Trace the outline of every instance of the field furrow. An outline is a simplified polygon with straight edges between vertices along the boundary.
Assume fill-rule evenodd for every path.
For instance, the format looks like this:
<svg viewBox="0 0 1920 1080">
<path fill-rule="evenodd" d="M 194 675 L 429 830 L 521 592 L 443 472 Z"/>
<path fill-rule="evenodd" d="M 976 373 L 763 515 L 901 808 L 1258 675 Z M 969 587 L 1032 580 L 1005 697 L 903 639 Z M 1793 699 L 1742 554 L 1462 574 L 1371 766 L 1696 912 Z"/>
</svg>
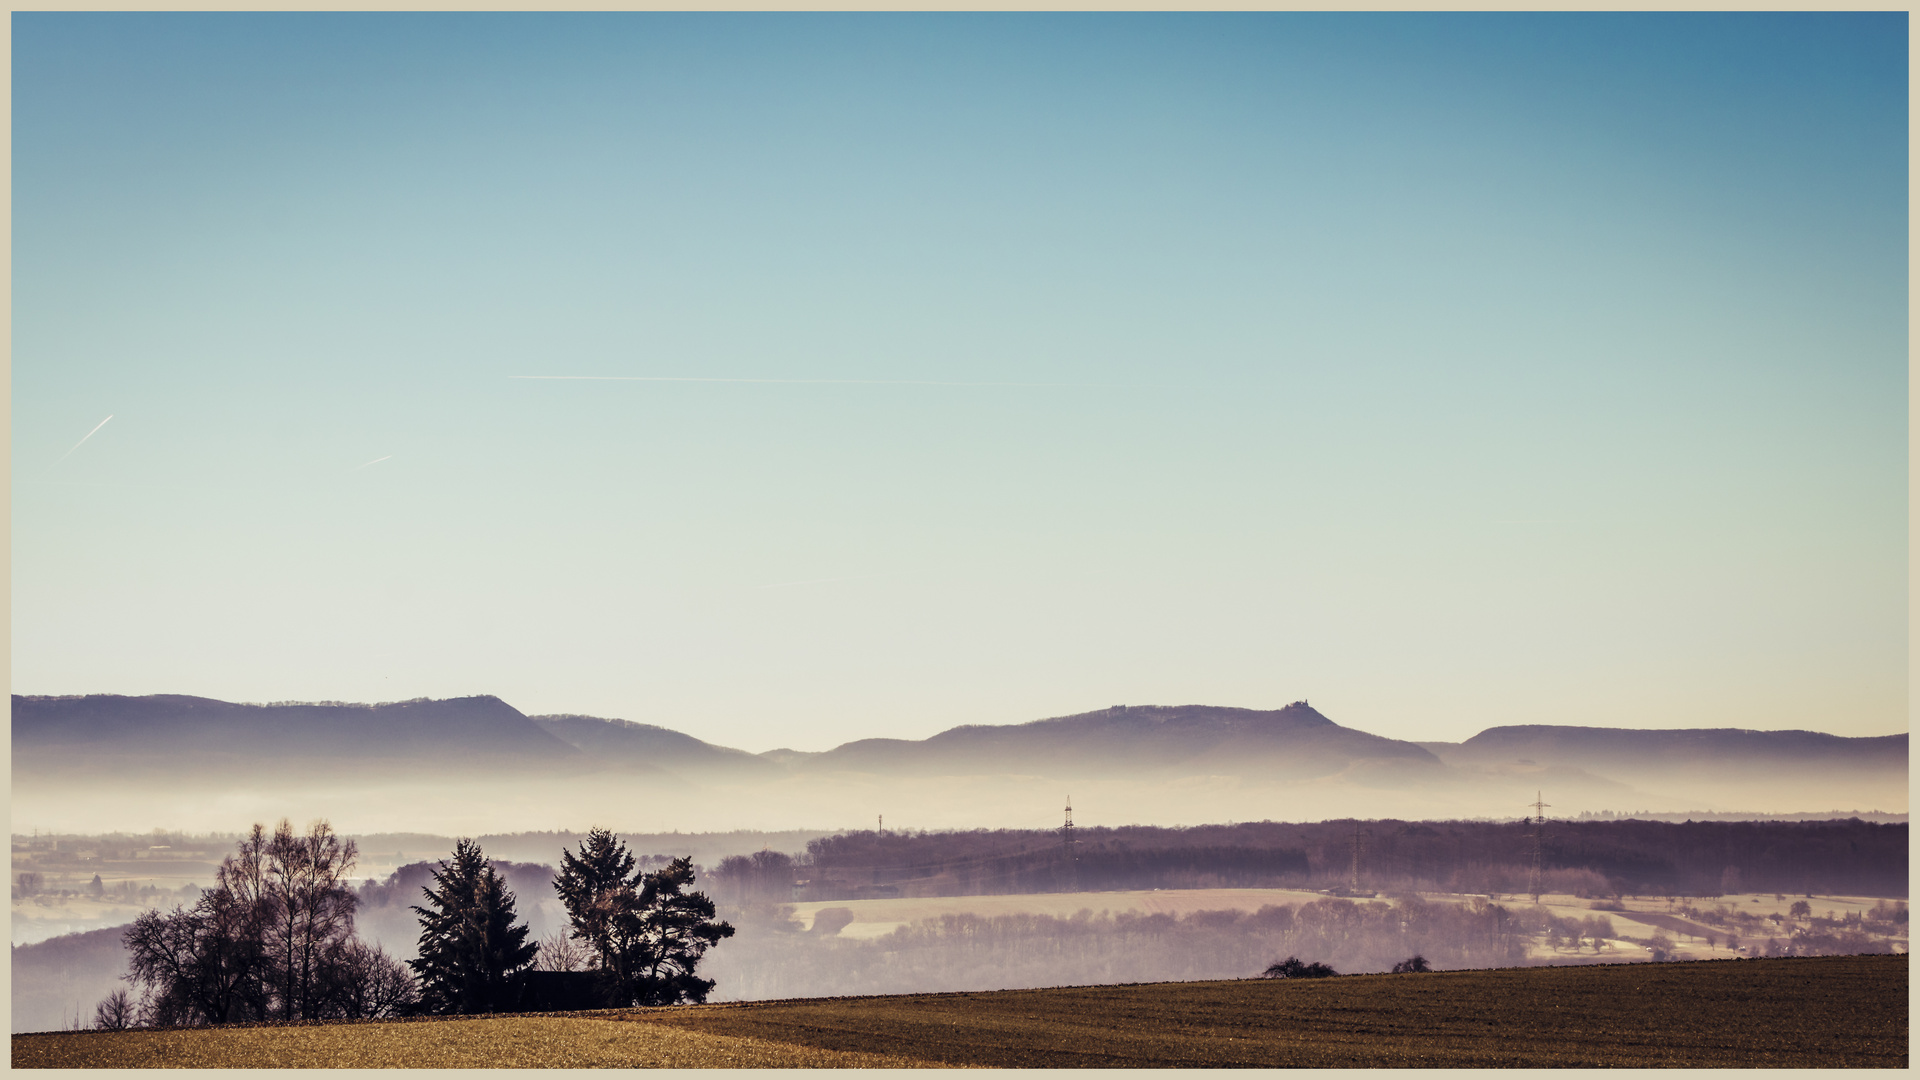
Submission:
<svg viewBox="0 0 1920 1080">
<path fill-rule="evenodd" d="M 1299 980 L 1249 980 L 780 1001 L 552 1015 L 167 1031 L 49 1033 L 12 1036 L 13 1067 L 885 1067 L 930 1066 L 1047 1067 L 1907 1067 L 1908 963 L 1904 954 L 1466 971 Z"/>
</svg>

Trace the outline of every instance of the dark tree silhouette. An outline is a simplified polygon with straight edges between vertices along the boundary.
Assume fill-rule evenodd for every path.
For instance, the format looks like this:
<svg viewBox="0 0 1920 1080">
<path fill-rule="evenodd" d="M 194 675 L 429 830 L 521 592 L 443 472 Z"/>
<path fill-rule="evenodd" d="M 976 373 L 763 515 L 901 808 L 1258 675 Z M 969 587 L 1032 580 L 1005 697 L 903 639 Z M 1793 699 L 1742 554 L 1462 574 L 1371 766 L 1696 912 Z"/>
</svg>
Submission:
<svg viewBox="0 0 1920 1080">
<path fill-rule="evenodd" d="M 508 1009 L 512 1004 L 511 979 L 534 957 L 538 946 L 527 942 L 529 927 L 516 923 L 515 898 L 475 840 L 459 838 L 452 856 L 432 872 L 433 884 L 422 889 L 431 907 L 413 906 L 421 924 L 418 959 L 407 961 L 421 981 L 421 1005 L 427 1012 L 472 1014 Z"/>
<path fill-rule="evenodd" d="M 323 980 L 320 991 L 328 1006 L 328 1015 L 349 1019 L 375 1019 L 407 1015 L 420 1003 L 419 988 L 407 966 L 389 955 L 381 948 L 352 938 L 334 945 L 322 966 Z"/>
<path fill-rule="evenodd" d="M 662 1005 L 686 1001 L 703 1002 L 715 982 L 694 975 L 694 970 L 707 949 L 736 932 L 728 922 L 714 920 L 716 906 L 702 893 L 684 891 L 695 880 L 690 858 L 680 858 L 663 869 L 646 875 L 638 900 L 637 919 L 644 977 L 637 994 L 637 1004 Z"/>
<path fill-rule="evenodd" d="M 176 907 L 171 913 L 149 911 L 136 918 L 123 935 L 129 958 L 128 981 L 142 988 L 141 1021 L 161 1026 L 285 1019 L 351 1018 L 385 1013 L 365 1011 L 365 1000 L 405 999 L 411 983 L 382 952 L 367 949 L 354 938 L 353 914 L 357 900 L 346 880 L 355 854 L 353 842 L 339 840 L 325 821 L 315 822 L 301 836 L 283 819 L 270 837 L 258 823 L 216 870 L 215 884 L 189 908 Z"/>
<path fill-rule="evenodd" d="M 715 920 L 715 905 L 703 893 L 686 891 L 695 878 L 690 859 L 680 858 L 656 872 L 635 871 L 635 858 L 610 831 L 594 827 L 582 842 L 578 855 L 562 850 L 562 868 L 553 883 L 572 921 L 572 935 L 590 949 L 608 1001 L 615 1005 L 656 1005 L 704 1001 L 715 981 L 697 977 L 694 971 L 708 948 L 735 933 L 731 924 Z"/>
<path fill-rule="evenodd" d="M 631 905 L 626 900 L 645 876 L 635 870 L 636 859 L 610 831 L 594 826 L 580 844 L 578 855 L 562 847 L 561 869 L 554 879 L 554 888 L 567 911 L 572 927 L 570 936 L 583 943 L 592 952 L 597 970 L 609 975 L 617 984 L 626 982 L 629 974 L 623 967 L 628 955 L 621 937 L 621 913 Z"/>
<path fill-rule="evenodd" d="M 142 1021 L 157 1027 L 267 1019 L 274 982 L 267 936 L 273 922 L 272 898 L 267 890 L 264 863 L 264 830 L 257 824 L 236 855 L 227 856 L 216 871 L 214 888 L 202 894 L 191 908 L 176 907 L 170 914 L 152 910 L 138 916 L 122 935 L 129 957 L 128 981 L 142 988 Z"/>
<path fill-rule="evenodd" d="M 1333 976 L 1338 973 L 1330 966 L 1321 962 L 1306 963 L 1291 955 L 1287 959 L 1269 966 L 1263 973 L 1264 978 L 1320 978 Z"/>
<path fill-rule="evenodd" d="M 1432 971 L 1429 962 L 1421 955 L 1417 955 L 1394 964 L 1391 970 L 1394 974 L 1411 973 L 1424 973 Z"/>
<path fill-rule="evenodd" d="M 297 836 L 284 818 L 265 845 L 267 889 L 274 898 L 271 940 L 276 953 L 282 1017 L 286 1019 L 314 1019 L 329 1013 L 325 996 L 347 973 L 331 969 L 346 961 L 346 947 L 354 932 L 353 919 L 357 898 L 348 879 L 358 853 L 354 841 L 339 839 L 325 821 L 313 823 L 305 836 Z M 258 845 L 258 832 L 249 841 Z"/>
<path fill-rule="evenodd" d="M 134 1027 L 137 1022 L 137 1008 L 127 988 L 118 988 L 97 1004 L 94 1027 L 100 1030 L 119 1031 Z"/>
</svg>

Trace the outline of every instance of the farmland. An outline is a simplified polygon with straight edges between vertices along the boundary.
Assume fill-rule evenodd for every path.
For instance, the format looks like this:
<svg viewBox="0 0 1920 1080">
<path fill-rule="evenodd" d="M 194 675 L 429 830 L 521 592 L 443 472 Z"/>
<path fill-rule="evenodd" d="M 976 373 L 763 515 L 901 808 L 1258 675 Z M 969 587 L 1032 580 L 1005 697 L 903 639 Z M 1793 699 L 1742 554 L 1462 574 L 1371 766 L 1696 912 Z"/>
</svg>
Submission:
<svg viewBox="0 0 1920 1080">
<path fill-rule="evenodd" d="M 1255 911 L 1266 905 L 1300 905 L 1322 899 L 1325 894 L 1304 890 L 1269 888 L 1216 888 L 879 899 L 802 902 L 790 906 L 801 927 L 811 930 L 820 911 L 839 911 L 847 921 L 835 936 L 858 940 L 878 939 L 920 921 L 955 915 L 990 916 L 1021 913 L 1068 917 L 1081 909 L 1181 916 L 1203 911 Z M 1724 959 L 1753 954 L 1753 949 L 1725 949 L 1726 930 L 1688 915 L 1717 909 L 1745 913 L 1753 920 L 1770 921 L 1777 933 L 1796 897 L 1751 893 L 1695 901 L 1679 897 L 1622 896 L 1603 912 L 1620 921 L 1622 935 L 1642 937 L 1660 928 L 1678 936 L 1683 959 Z M 1859 919 L 1883 902 L 1874 897 L 1808 896 L 1815 914 L 1823 913 L 1831 920 Z M 1594 915 L 1594 902 L 1567 894 L 1542 894 L 1537 905 L 1560 919 Z M 1647 952 L 1624 937 L 1610 946 L 1609 960 L 1644 959 Z M 1467 903 L 1471 895 L 1423 893 L 1423 898 L 1436 903 Z M 1565 960 L 1565 955 L 1541 944 L 1531 954 L 1544 961 Z M 1906 951 L 1908 944 L 1903 923 L 1900 934 L 1886 941 L 1893 951 Z M 1512 905 L 1530 903 L 1525 896 L 1494 896 L 1495 900 Z"/>
<path fill-rule="evenodd" d="M 1318 980 L 1249 980 L 766 1002 L 548 1016 L 128 1033 L 58 1033 L 12 1037 L 13 1067 L 296 1066 L 623 1065 L 897 1067 L 916 1064 L 1017 1067 L 1434 1066 L 1906 1067 L 1908 964 L 1905 956 L 1855 956 L 1370 975 Z"/>
</svg>

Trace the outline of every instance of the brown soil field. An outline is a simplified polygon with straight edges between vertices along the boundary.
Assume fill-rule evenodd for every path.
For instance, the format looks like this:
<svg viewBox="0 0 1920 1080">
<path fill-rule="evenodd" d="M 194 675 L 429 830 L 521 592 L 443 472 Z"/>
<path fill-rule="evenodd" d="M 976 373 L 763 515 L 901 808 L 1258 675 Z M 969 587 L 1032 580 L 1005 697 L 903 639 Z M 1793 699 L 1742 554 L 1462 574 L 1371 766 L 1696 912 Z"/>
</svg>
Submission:
<svg viewBox="0 0 1920 1080">
<path fill-rule="evenodd" d="M 15 1035 L 13 1067 L 298 1066 L 529 1066 L 620 1065 L 701 1066 L 1300 1067 L 1907 1067 L 1908 959 L 1895 955 L 1511 969 L 1303 980 L 1250 980 L 749 1003 L 534 1017 L 157 1032 Z"/>
<path fill-rule="evenodd" d="M 704 1068 L 926 1068 L 932 1063 L 913 1058 L 816 1048 L 804 1045 L 684 1030 L 664 1025 L 622 1023 L 604 1014 L 443 1019 L 397 1022 L 240 1026 L 195 1030 L 59 1033 L 12 1036 L 12 1068 Z"/>
</svg>

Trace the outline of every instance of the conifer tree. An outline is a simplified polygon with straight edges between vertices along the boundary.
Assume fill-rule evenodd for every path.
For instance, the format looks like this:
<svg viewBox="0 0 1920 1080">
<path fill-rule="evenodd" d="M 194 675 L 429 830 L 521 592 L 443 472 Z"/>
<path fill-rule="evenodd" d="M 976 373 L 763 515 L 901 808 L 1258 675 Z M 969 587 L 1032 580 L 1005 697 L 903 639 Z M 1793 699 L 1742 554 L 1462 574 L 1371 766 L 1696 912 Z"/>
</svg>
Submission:
<svg viewBox="0 0 1920 1080">
<path fill-rule="evenodd" d="M 460 838 L 452 857 L 431 874 L 435 885 L 422 888 L 432 908 L 413 906 L 420 919 L 419 958 L 408 962 L 420 979 L 422 1005 L 428 1012 L 473 1014 L 507 1009 L 512 977 L 532 960 L 538 946 L 527 942 L 529 926 L 516 923 L 515 899 L 476 841 Z"/>
<path fill-rule="evenodd" d="M 591 950 L 610 1005 L 657 1005 L 704 1001 L 715 982 L 693 974 L 706 950 L 735 931 L 729 923 L 714 920 L 716 908 L 705 894 L 685 891 L 695 878 L 690 859 L 682 858 L 655 872 L 637 871 L 635 858 L 609 830 L 592 828 L 576 854 L 564 850 L 555 886 L 572 922 L 572 935 Z"/>
</svg>

